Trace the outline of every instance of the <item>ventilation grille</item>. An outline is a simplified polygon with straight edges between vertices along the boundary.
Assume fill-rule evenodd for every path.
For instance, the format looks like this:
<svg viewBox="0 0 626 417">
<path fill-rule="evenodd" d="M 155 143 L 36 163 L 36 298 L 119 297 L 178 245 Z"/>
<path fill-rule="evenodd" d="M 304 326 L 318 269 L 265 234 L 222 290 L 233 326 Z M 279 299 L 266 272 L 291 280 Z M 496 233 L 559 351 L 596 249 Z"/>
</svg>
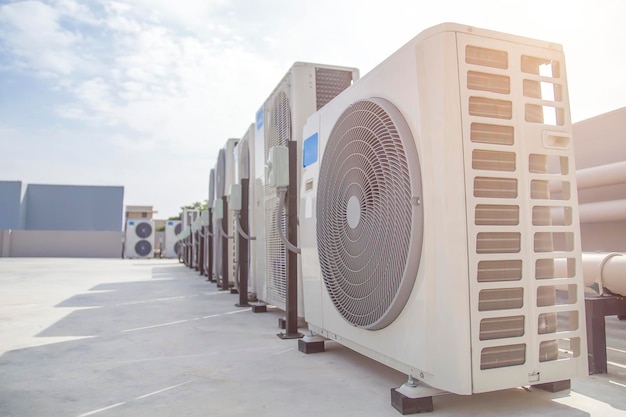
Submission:
<svg viewBox="0 0 626 417">
<path fill-rule="evenodd" d="M 265 189 L 266 261 L 266 288 L 268 301 L 283 309 L 286 303 L 286 249 L 280 238 L 278 226 L 276 222 L 276 214 L 278 210 L 279 202 L 275 189 L 266 184 Z M 265 113 L 265 160 L 269 159 L 269 148 L 276 146 L 288 146 L 288 142 L 292 139 L 291 112 L 290 104 L 287 93 L 284 91 L 280 91 L 271 99 L 269 108 Z M 285 231 L 286 219 L 284 212 L 281 216 L 281 228 Z"/>
<path fill-rule="evenodd" d="M 348 71 L 316 67 L 315 70 L 316 92 L 316 110 L 320 109 L 352 84 L 352 72 Z"/>
<path fill-rule="evenodd" d="M 571 304 L 576 303 L 577 285 L 568 285 L 567 279 L 574 276 L 575 260 L 572 254 L 575 234 L 571 226 L 572 203 L 569 182 L 569 138 L 549 139 L 542 132 L 563 126 L 565 113 L 561 85 L 560 63 L 552 58 L 541 58 L 505 49 L 500 50 L 471 45 L 464 47 L 465 64 L 460 75 L 466 86 L 464 98 L 469 122 L 468 141 L 464 144 L 466 159 L 466 176 L 471 195 L 468 199 L 468 219 L 472 220 L 469 248 L 474 264 L 470 265 L 473 294 L 472 304 L 479 320 L 472 320 L 473 330 L 481 371 L 523 365 L 530 359 L 532 363 L 575 357 L 581 340 L 566 333 L 579 329 L 578 316 Z M 567 264 L 565 273 L 555 274 L 554 262 Z M 557 291 L 557 284 L 564 284 L 563 292 Z M 545 146 L 554 143 L 566 146 Z M 514 101 L 513 95 L 524 99 Z"/>
<path fill-rule="evenodd" d="M 144 239 L 150 236 L 152 233 L 153 228 L 152 227 L 149 223 L 145 222 L 142 222 L 137 224 L 135 228 L 135 232 L 136 234 L 140 239 Z"/>
<path fill-rule="evenodd" d="M 134 248 L 135 252 L 138 256 L 145 257 L 149 256 L 152 250 L 152 246 L 150 242 L 147 240 L 140 240 L 136 243 Z"/>
<path fill-rule="evenodd" d="M 381 99 L 371 99 L 354 103 L 339 118 L 332 131 L 322 158 L 319 177 L 317 211 L 317 242 L 323 279 L 333 303 L 342 316 L 353 325 L 369 329 L 383 328 L 394 320 L 405 305 L 417 274 L 417 262 L 413 263 L 408 260 L 412 239 L 418 239 L 421 246 L 421 233 L 414 233 L 417 218 L 420 222 L 423 216 L 415 214 L 417 198 L 413 190 L 422 187 L 414 141 L 409 128 L 399 112 L 391 103 Z M 412 250 L 411 259 L 419 258 L 420 250 Z M 411 185 L 418 182 L 418 187 Z"/>
</svg>

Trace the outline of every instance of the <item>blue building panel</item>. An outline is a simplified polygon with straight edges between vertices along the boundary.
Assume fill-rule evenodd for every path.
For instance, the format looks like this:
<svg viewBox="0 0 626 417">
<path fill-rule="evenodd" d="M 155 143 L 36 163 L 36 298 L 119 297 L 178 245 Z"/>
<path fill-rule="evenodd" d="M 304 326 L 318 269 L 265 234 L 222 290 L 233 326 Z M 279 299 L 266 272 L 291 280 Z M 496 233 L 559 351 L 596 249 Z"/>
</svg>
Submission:
<svg viewBox="0 0 626 417">
<path fill-rule="evenodd" d="M 21 212 L 21 199 L 22 185 L 21 181 L 0 181 L 0 230 L 16 230 L 21 228 L 20 220 Z"/>
<path fill-rule="evenodd" d="M 65 230 L 98 231 L 121 231 L 123 215 L 123 186 L 88 186 L 28 184 L 24 201 L 25 209 L 25 230 Z"/>
</svg>

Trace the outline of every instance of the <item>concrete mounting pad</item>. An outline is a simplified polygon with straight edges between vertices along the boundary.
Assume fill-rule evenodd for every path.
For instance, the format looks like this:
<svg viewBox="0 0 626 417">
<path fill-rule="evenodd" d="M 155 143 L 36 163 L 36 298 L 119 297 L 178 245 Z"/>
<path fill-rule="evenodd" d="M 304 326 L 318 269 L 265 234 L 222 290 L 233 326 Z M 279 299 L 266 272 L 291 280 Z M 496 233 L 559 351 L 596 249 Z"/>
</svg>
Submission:
<svg viewBox="0 0 626 417">
<path fill-rule="evenodd" d="M 326 341 L 325 352 L 307 356 L 298 351 L 298 340 L 282 340 L 276 337 L 277 321 L 284 313 L 272 308 L 264 315 L 233 306 L 238 296 L 221 291 L 196 272 L 173 260 L 135 260 L 0 258 L 0 416 L 78 416 L 247 416 L 400 416 L 390 403 L 389 390 L 405 383 L 406 376 L 331 341 Z M 607 323 L 609 374 L 572 379 L 570 391 L 553 393 L 526 387 L 470 396 L 444 395 L 433 397 L 435 416 L 521 416 L 552 415 L 609 417 L 626 415 L 626 322 L 609 316 Z"/>
</svg>

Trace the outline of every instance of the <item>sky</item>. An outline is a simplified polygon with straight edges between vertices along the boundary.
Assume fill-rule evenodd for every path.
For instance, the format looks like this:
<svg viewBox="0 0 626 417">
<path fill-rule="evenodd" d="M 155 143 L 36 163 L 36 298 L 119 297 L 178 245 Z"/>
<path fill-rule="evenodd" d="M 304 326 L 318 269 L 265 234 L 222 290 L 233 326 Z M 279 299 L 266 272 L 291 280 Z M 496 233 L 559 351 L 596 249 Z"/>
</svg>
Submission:
<svg viewBox="0 0 626 417">
<path fill-rule="evenodd" d="M 0 180 L 29 184 L 124 185 L 124 205 L 153 205 L 158 219 L 178 215 L 181 206 L 207 199 L 209 173 L 227 139 L 243 137 L 259 108 L 294 62 L 299 61 L 358 67 L 362 76 L 423 30 L 443 22 L 454 22 L 562 44 L 565 52 L 573 123 L 626 106 L 626 0 L 432 0 L 113 0 L 0 0 Z"/>
</svg>

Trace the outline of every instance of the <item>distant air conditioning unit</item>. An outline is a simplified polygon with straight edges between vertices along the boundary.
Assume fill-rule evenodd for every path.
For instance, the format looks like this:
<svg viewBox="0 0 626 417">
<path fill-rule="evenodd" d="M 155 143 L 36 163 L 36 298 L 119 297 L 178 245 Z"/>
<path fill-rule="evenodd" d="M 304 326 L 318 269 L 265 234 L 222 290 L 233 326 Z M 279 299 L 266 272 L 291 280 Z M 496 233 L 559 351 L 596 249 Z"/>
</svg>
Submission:
<svg viewBox="0 0 626 417">
<path fill-rule="evenodd" d="M 234 239 L 230 238 L 224 239 L 224 235 L 232 237 L 234 228 L 233 218 L 229 214 L 228 210 L 223 209 L 221 213 L 223 215 L 218 220 L 214 214 L 214 249 L 215 253 L 214 262 L 216 266 L 218 285 L 222 282 L 222 275 L 226 274 L 230 286 L 234 285 L 234 265 L 235 250 Z M 216 200 L 221 200 L 222 205 L 226 203 L 231 184 L 235 181 L 234 149 L 239 140 L 237 139 L 228 139 L 224 147 L 219 151 L 217 164 L 215 170 L 215 192 Z M 227 261 L 225 266 L 223 259 L 223 251 L 226 251 Z"/>
<path fill-rule="evenodd" d="M 125 240 L 125 258 L 149 258 L 153 257 L 155 233 L 152 219 L 142 218 L 135 219 L 128 219 L 126 223 Z"/>
<path fill-rule="evenodd" d="M 181 222 L 182 220 L 182 228 L 184 229 L 191 226 L 196 220 L 200 215 L 200 211 L 196 209 L 183 209 L 182 217 Z"/>
<path fill-rule="evenodd" d="M 179 248 L 178 237 L 183 229 L 182 225 L 182 221 L 178 220 L 169 220 L 166 222 L 165 233 L 165 247 L 164 258 L 177 258 L 179 253 Z"/>
<path fill-rule="evenodd" d="M 300 155 L 302 147 L 302 128 L 310 115 L 321 108 L 358 79 L 358 69 L 352 68 L 297 62 L 289 70 L 257 112 L 254 151 L 255 216 L 254 220 L 257 252 L 255 269 L 258 295 L 259 299 L 284 310 L 286 306 L 286 249 L 279 235 L 279 226 L 284 230 L 286 219 L 283 212 L 281 224 L 277 224 L 277 213 L 279 202 L 275 189 L 267 184 L 265 166 L 271 148 L 275 146 L 287 146 L 290 141 L 296 142 L 297 154 Z M 298 184 L 293 184 L 292 192 L 298 192 Z M 296 164 L 300 167 L 302 162 L 298 155 Z M 302 317 L 302 303 L 299 302 L 299 310 Z"/>
<path fill-rule="evenodd" d="M 244 231 L 251 238 L 253 234 L 256 208 L 255 203 L 255 192 L 254 181 L 250 182 L 251 174 L 249 173 L 254 172 L 255 157 L 254 148 L 255 150 L 254 135 L 255 131 L 254 124 L 251 124 L 241 140 L 237 144 L 234 149 L 234 155 L 235 175 L 234 184 L 239 185 L 242 194 L 241 198 L 244 200 L 243 194 L 246 194 L 245 198 L 248 203 L 246 207 L 241 209 L 239 223 L 247 226 Z M 247 259 L 243 259 L 242 255 L 237 249 L 235 262 L 240 266 L 235 270 L 241 272 L 241 264 L 245 262 L 247 266 L 248 276 L 248 293 L 256 294 L 255 271 L 254 267 L 256 259 L 256 240 L 247 240 L 239 233 L 235 233 L 235 247 L 239 248 L 239 242 L 247 243 L 248 253 Z M 233 206 L 229 208 L 233 211 Z"/>
<path fill-rule="evenodd" d="M 216 195 L 216 189 L 215 168 L 210 168 L 209 178 L 208 197 L 209 221 L 208 230 L 206 238 L 207 240 L 206 246 L 207 254 L 207 276 L 210 281 L 215 281 L 217 276 L 218 276 L 217 267 L 215 256 L 215 220 L 214 211 Z M 209 258 L 211 262 L 208 262 Z"/>
<path fill-rule="evenodd" d="M 300 215 L 305 317 L 310 329 L 403 372 L 435 388 L 459 394 L 469 394 L 569 379 L 587 373 L 584 302 L 574 158 L 564 56 L 560 45 L 453 24 L 443 24 L 421 33 L 309 119 L 304 130 Z M 564 274 L 555 273 L 555 262 L 567 264 Z"/>
</svg>

